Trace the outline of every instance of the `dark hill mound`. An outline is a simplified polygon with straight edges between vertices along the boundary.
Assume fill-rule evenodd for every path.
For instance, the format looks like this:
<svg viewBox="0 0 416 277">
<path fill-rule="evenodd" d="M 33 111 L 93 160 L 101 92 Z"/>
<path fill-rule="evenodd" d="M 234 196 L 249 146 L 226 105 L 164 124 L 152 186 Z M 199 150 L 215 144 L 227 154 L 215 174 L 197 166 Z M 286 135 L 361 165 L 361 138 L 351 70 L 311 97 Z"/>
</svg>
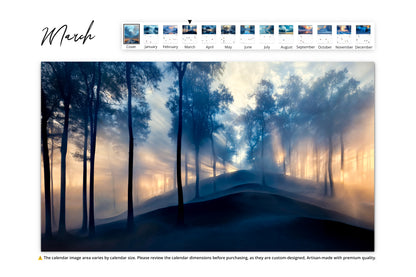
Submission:
<svg viewBox="0 0 416 277">
<path fill-rule="evenodd" d="M 178 226 L 176 222 L 177 208 L 173 206 L 160 209 L 140 215 L 135 218 L 135 230 L 127 234 L 125 221 L 119 221 L 97 226 L 97 233 L 95 238 L 68 236 L 64 238 L 56 238 L 42 242 L 42 251 L 63 251 L 67 250 L 82 251 L 221 251 L 374 251 L 374 232 L 369 230 L 345 224 L 343 215 L 309 204 L 274 194 L 271 188 L 255 184 L 248 184 L 231 188 L 227 195 L 212 199 L 189 203 L 185 205 L 185 226 Z"/>
</svg>

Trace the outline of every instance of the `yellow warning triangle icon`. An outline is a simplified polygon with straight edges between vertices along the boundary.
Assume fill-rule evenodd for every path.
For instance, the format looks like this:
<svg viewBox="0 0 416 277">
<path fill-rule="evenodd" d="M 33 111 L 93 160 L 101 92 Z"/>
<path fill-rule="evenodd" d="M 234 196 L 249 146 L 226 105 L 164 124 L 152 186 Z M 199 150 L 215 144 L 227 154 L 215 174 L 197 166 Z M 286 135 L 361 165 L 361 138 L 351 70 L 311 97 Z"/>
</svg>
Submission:
<svg viewBox="0 0 416 277">
<path fill-rule="evenodd" d="M 38 260 L 42 260 L 42 258 L 43 257 L 39 256 Z"/>
</svg>

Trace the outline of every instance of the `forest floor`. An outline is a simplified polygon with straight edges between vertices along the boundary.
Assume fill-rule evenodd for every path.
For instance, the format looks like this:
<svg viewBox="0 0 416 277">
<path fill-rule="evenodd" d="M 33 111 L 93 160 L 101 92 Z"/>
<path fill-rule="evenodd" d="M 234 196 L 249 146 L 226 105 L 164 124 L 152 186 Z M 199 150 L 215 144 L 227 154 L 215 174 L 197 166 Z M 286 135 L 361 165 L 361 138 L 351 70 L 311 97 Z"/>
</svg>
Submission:
<svg viewBox="0 0 416 277">
<path fill-rule="evenodd" d="M 55 236 L 51 239 L 42 238 L 42 251 L 374 251 L 374 237 L 373 224 L 374 207 L 364 204 L 357 209 L 362 211 L 357 218 L 356 212 L 350 210 L 350 204 L 341 204 L 334 198 L 322 198 L 322 188 L 318 186 L 313 187 L 309 184 L 279 175 L 268 175 L 267 185 L 259 184 L 257 175 L 246 170 L 218 176 L 216 180 L 217 192 L 213 192 L 212 179 L 201 182 L 201 198 L 193 199 L 192 189 L 185 189 L 185 225 L 177 225 L 177 205 L 169 205 L 169 201 L 174 201 L 174 194 L 161 196 L 142 204 L 141 209 L 142 213 L 135 216 L 135 229 L 129 232 L 126 228 L 126 222 L 123 215 L 97 224 L 95 237 L 91 237 L 75 232 L 69 232 L 64 236 Z M 165 207 L 156 207 L 164 203 Z"/>
</svg>

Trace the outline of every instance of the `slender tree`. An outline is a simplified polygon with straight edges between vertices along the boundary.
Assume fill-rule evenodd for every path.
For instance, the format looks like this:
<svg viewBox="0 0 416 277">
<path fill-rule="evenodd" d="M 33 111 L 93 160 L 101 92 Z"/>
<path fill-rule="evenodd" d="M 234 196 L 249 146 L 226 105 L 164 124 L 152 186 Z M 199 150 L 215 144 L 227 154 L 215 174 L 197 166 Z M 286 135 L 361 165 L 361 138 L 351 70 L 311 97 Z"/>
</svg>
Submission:
<svg viewBox="0 0 416 277">
<path fill-rule="evenodd" d="M 190 105 L 190 99 L 187 94 L 186 90 L 183 91 L 182 108 L 182 134 L 181 138 L 182 142 L 181 152 L 184 154 L 185 162 L 185 186 L 189 185 L 188 184 L 188 180 L 189 146 L 192 140 L 191 135 L 190 124 L 191 126 L 189 113 L 187 113 L 188 109 Z M 179 111 L 178 113 L 179 102 L 178 81 L 173 86 L 169 88 L 169 93 L 170 95 L 168 101 L 166 102 L 166 106 L 170 111 L 172 115 L 171 123 L 171 127 L 168 133 L 168 135 L 171 139 L 175 145 L 177 145 L 178 131 L 179 120 L 178 119 Z M 176 159 L 174 165 L 173 184 L 173 188 L 176 189 L 177 187 L 177 162 Z"/>
<path fill-rule="evenodd" d="M 129 147 L 128 170 L 128 210 L 127 223 L 128 229 L 132 229 L 134 225 L 133 208 L 133 163 L 134 141 L 132 125 L 132 116 L 131 111 L 132 107 L 131 74 L 131 63 L 126 62 L 126 80 L 128 92 L 128 123 L 129 143 Z"/>
<path fill-rule="evenodd" d="M 46 96 L 42 87 L 41 90 L 41 131 L 42 151 L 43 157 L 44 179 L 44 184 L 45 206 L 45 236 L 48 238 L 52 236 L 51 211 L 51 199 L 50 178 L 49 152 L 48 147 L 48 140 L 47 123 L 51 115 L 51 111 L 47 107 L 46 101 Z"/>
<path fill-rule="evenodd" d="M 223 173 L 227 173 L 226 167 L 227 163 L 231 162 L 234 155 L 236 154 L 237 150 L 237 142 L 236 140 L 237 134 L 232 124 L 224 124 L 224 127 L 222 131 L 222 136 L 225 141 L 223 145 L 221 145 L 219 152 L 219 156 L 222 160 L 223 168 Z"/>
<path fill-rule="evenodd" d="M 56 222 L 55 223 L 55 218 L 54 199 L 54 184 L 53 180 L 54 176 L 53 174 L 54 172 L 53 167 L 54 169 L 54 162 L 55 142 L 57 135 L 58 134 L 54 134 L 55 127 L 51 127 L 48 135 L 51 137 L 51 141 L 50 160 L 50 177 L 51 197 L 51 210 L 52 222 L 52 226 L 54 226 Z M 54 123 L 50 124 L 53 126 Z"/>
<path fill-rule="evenodd" d="M 144 97 L 144 90 L 145 84 L 156 88 L 161 79 L 161 73 L 157 66 L 153 63 L 137 63 L 125 62 L 125 77 L 127 89 L 127 116 L 129 139 L 129 150 L 128 173 L 128 189 L 127 193 L 128 197 L 128 204 L 127 229 L 132 230 L 134 226 L 133 197 L 133 186 L 134 140 L 135 140 L 133 126 L 134 128 L 133 119 L 134 111 L 139 111 L 139 116 L 135 119 L 140 125 L 136 132 L 146 132 L 142 137 L 147 137 L 148 124 L 147 122 L 150 118 L 150 111 Z M 135 106 L 132 99 L 133 93 L 132 87 L 134 81 L 138 98 L 138 103 L 136 107 Z"/>
<path fill-rule="evenodd" d="M 63 121 L 63 129 L 61 139 L 61 167 L 60 174 L 61 172 L 60 184 L 61 182 L 60 212 L 58 232 L 60 235 L 64 235 L 66 232 L 66 167 L 66 161 L 68 145 L 69 120 L 70 112 L 70 108 L 72 96 L 76 90 L 73 83 L 72 79 L 73 75 L 74 64 L 66 62 L 64 63 L 54 63 L 50 62 L 48 63 L 53 73 L 55 86 L 58 92 L 63 105 L 63 112 L 64 116 Z"/>
<path fill-rule="evenodd" d="M 288 78 L 280 88 L 284 90 L 282 94 L 275 94 L 276 100 L 276 107 L 275 124 L 280 134 L 284 153 L 283 168 L 283 173 L 287 175 L 287 166 L 289 166 L 289 171 L 293 173 L 291 165 L 292 165 L 292 154 L 293 144 L 296 136 L 296 132 L 299 128 L 302 113 L 299 105 L 301 101 L 301 95 L 304 85 L 300 76 L 296 75 L 290 75 Z"/>
<path fill-rule="evenodd" d="M 176 162 L 177 178 L 178 206 L 178 213 L 177 220 L 178 224 L 183 225 L 184 223 L 184 209 L 183 192 L 181 176 L 181 155 L 182 139 L 182 135 L 183 121 L 182 123 L 183 112 L 182 108 L 183 102 L 183 79 L 185 75 L 186 69 L 187 71 L 188 62 L 173 62 L 170 67 L 177 72 L 178 80 L 179 97 L 178 102 L 178 122 L 177 145 Z"/>
<path fill-rule="evenodd" d="M 217 90 L 211 90 L 212 84 L 216 78 L 222 74 L 224 64 L 220 63 L 211 63 L 203 62 L 201 63 L 192 63 L 186 77 L 183 82 L 183 86 L 187 100 L 187 105 L 184 110 L 185 114 L 185 118 L 189 120 L 189 134 L 190 140 L 194 147 L 195 155 L 195 198 L 199 198 L 200 172 L 200 151 L 204 141 L 212 137 L 211 146 L 214 146 L 213 136 L 214 132 L 218 129 L 220 125 L 216 120 L 215 115 L 225 110 L 228 105 L 232 100 L 231 95 L 226 88 L 221 84 Z M 213 164 L 215 169 L 216 158 L 217 157 L 213 156 Z M 215 152 L 215 148 L 211 148 Z"/>
<path fill-rule="evenodd" d="M 90 118 L 91 98 L 93 95 L 96 73 L 95 63 L 78 63 L 84 85 L 85 92 L 83 96 L 79 101 L 79 109 L 81 121 L 81 126 L 83 138 L 83 143 L 82 147 L 83 151 L 82 156 L 83 169 L 82 192 L 82 225 L 81 229 L 84 233 L 88 228 L 88 218 L 87 195 L 88 164 L 89 156 L 88 158 L 89 143 L 88 145 L 89 140 Z"/>
<path fill-rule="evenodd" d="M 89 186 L 90 184 L 89 199 L 89 235 L 94 237 L 95 233 L 95 223 L 94 200 L 95 171 L 96 140 L 97 134 L 98 112 L 100 107 L 101 89 L 101 64 L 99 61 L 96 65 L 96 69 L 93 78 L 93 86 L 90 87 L 90 92 L 91 94 L 88 111 L 89 111 L 90 131 L 90 179 Z"/>
<path fill-rule="evenodd" d="M 348 77 L 348 73 L 347 68 L 339 71 L 331 70 L 325 73 L 324 76 L 317 78 L 307 89 L 307 95 L 302 104 L 302 110 L 305 116 L 309 120 L 309 124 L 316 130 L 316 137 L 321 137 L 326 139 L 328 153 L 326 169 L 328 175 L 329 189 L 328 196 L 334 196 L 335 192 L 334 186 L 333 165 L 333 159 L 334 137 L 340 128 L 338 127 L 345 124 L 351 117 L 341 115 L 340 111 L 344 109 L 347 96 L 351 91 L 358 83 L 353 79 Z M 343 122 L 342 124 L 338 122 Z"/>
<path fill-rule="evenodd" d="M 276 109 L 275 100 L 273 96 L 274 92 L 274 85 L 269 81 L 265 80 L 261 80 L 253 94 L 255 101 L 255 108 L 247 111 L 244 117 L 245 124 L 246 136 L 249 140 L 249 150 L 248 157 L 254 161 L 255 157 L 255 151 L 260 151 L 260 165 L 262 180 L 262 184 L 265 184 L 265 176 L 264 153 L 265 144 L 266 138 L 270 135 L 272 119 Z M 256 148 L 260 146 L 260 149 Z"/>
<path fill-rule="evenodd" d="M 223 127 L 223 125 L 219 123 L 216 117 L 218 114 L 222 114 L 226 112 L 229 106 L 233 101 L 233 97 L 227 88 L 222 84 L 217 89 L 209 91 L 209 99 L 207 104 L 208 106 L 208 114 L 207 116 L 208 120 L 209 136 L 211 143 L 211 147 L 213 163 L 212 167 L 213 169 L 213 179 L 214 191 L 216 191 L 216 184 L 215 180 L 216 176 L 216 165 L 217 155 L 215 149 L 214 135 L 219 129 Z"/>
</svg>

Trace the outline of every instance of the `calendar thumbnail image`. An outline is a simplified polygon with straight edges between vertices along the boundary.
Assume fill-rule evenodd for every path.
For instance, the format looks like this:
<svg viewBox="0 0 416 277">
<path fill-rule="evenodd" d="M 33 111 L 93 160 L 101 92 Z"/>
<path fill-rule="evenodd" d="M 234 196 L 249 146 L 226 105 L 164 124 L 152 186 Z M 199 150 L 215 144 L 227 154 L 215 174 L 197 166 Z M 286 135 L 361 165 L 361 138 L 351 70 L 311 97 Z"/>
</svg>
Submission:
<svg viewBox="0 0 416 277">
<path fill-rule="evenodd" d="M 140 44 L 140 24 L 124 24 L 123 27 L 123 43 L 126 44 Z"/>
</svg>

